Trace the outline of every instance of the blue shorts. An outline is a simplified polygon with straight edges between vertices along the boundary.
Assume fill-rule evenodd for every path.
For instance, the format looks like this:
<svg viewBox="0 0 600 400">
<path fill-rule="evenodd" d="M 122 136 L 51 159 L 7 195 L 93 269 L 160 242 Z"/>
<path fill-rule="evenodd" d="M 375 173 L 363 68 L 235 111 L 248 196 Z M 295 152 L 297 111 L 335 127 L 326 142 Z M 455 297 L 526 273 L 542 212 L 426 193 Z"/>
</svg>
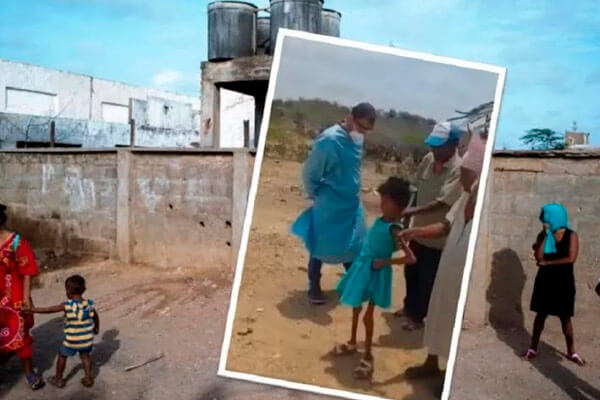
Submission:
<svg viewBox="0 0 600 400">
<path fill-rule="evenodd" d="M 92 350 L 93 346 L 91 344 L 89 347 L 78 349 L 67 347 L 63 345 L 61 345 L 59 352 L 61 356 L 66 357 L 72 357 L 76 355 L 77 353 L 82 354 L 90 354 Z"/>
</svg>

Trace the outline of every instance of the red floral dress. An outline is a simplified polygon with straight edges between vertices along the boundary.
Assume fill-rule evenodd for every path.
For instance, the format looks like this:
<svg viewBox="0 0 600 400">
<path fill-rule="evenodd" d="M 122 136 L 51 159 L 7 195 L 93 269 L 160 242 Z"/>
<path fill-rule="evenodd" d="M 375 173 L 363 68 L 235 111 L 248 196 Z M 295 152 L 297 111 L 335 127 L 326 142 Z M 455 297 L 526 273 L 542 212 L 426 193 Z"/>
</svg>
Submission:
<svg viewBox="0 0 600 400">
<path fill-rule="evenodd" d="M 30 330 L 34 323 L 33 315 L 21 312 L 24 298 L 24 276 L 36 276 L 39 272 L 33 251 L 28 243 L 13 233 L 4 243 L 0 244 L 0 353 L 8 354 L 13 353 L 23 360 L 32 357 L 32 344 L 33 340 L 30 334 Z"/>
</svg>

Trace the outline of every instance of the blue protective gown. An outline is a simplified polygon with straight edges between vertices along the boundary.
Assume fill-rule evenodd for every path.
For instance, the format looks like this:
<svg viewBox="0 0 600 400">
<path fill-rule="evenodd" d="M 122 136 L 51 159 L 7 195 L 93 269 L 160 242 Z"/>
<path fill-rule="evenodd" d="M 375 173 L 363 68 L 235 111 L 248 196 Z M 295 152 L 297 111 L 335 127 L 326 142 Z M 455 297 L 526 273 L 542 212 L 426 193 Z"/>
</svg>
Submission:
<svg viewBox="0 0 600 400">
<path fill-rule="evenodd" d="M 360 195 L 361 179 L 362 146 L 355 144 L 346 130 L 339 125 L 334 125 L 321 133 L 316 139 L 303 168 L 303 178 L 305 190 L 309 198 L 314 200 L 314 205 L 304 210 L 292 225 L 291 232 L 302 239 L 311 256 L 329 264 L 339 264 L 353 261 L 359 256 L 366 234 L 365 215 Z"/>
</svg>

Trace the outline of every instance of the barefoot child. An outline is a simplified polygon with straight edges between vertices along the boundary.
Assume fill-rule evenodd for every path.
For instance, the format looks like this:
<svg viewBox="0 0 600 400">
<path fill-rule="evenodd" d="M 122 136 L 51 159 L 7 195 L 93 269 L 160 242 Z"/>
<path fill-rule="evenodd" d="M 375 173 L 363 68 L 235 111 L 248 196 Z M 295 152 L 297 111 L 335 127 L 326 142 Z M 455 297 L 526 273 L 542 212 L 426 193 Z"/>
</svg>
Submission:
<svg viewBox="0 0 600 400">
<path fill-rule="evenodd" d="M 373 319 L 374 307 L 388 308 L 391 303 L 392 275 L 392 264 L 398 265 L 415 262 L 414 255 L 405 241 L 400 242 L 399 246 L 405 253 L 404 257 L 392 258 L 393 253 L 397 250 L 394 232 L 402 229 L 398 223 L 402 217 L 402 213 L 408 203 L 410 196 L 410 186 L 408 182 L 397 178 L 390 178 L 378 188 L 382 216 L 375 221 L 368 234 L 360 255 L 340 281 L 337 288 L 341 296 L 341 303 L 353 307 L 353 311 L 351 335 L 349 342 L 335 346 L 334 355 L 343 355 L 355 353 L 357 349 L 357 332 L 359 316 L 362 310 L 362 303 L 368 302 L 367 308 L 363 318 L 366 334 L 364 355 L 354 372 L 355 377 L 361 379 L 367 379 L 371 377 L 373 372 L 373 356 L 371 351 L 373 334 Z"/>
<path fill-rule="evenodd" d="M 565 337 L 567 346 L 567 358 L 581 366 L 586 363 L 575 350 L 573 328 L 571 318 L 574 314 L 575 290 L 574 267 L 578 254 L 578 235 L 569 228 L 567 212 L 561 204 L 547 204 L 542 208 L 540 219 L 544 225 L 544 229 L 538 236 L 538 240 L 534 246 L 536 259 L 539 267 L 536 277 L 531 302 L 531 310 L 537 313 L 534 323 L 531 345 L 524 356 L 527 359 L 532 359 L 537 355 L 539 340 L 545 324 L 546 318 L 550 315 L 559 317 Z"/>
<path fill-rule="evenodd" d="M 32 361 L 33 353 L 33 339 L 29 332 L 34 324 L 34 316 L 24 311 L 32 307 L 31 288 L 32 278 L 38 274 L 38 268 L 33 251 L 29 244 L 16 233 L 6 229 L 5 225 L 7 221 L 6 206 L 0 203 L 0 308 L 2 315 L 0 326 L 0 365 L 8 361 L 14 354 L 21 360 L 27 381 L 33 391 L 41 389 L 45 384 L 41 376 L 35 372 Z"/>
<path fill-rule="evenodd" d="M 31 312 L 38 313 L 51 313 L 64 312 L 65 316 L 64 329 L 64 339 L 60 348 L 56 369 L 56 375 L 48 381 L 56 387 L 63 388 L 66 383 L 63 376 L 66 365 L 66 359 L 79 353 L 83 365 L 85 376 L 80 382 L 85 386 L 90 388 L 94 384 L 91 368 L 91 353 L 93 345 L 93 336 L 99 332 L 99 319 L 98 314 L 95 310 L 93 301 L 82 297 L 86 289 L 84 277 L 75 275 L 68 278 L 65 283 L 66 295 L 68 300 L 58 305 L 44 308 L 34 307 Z"/>
</svg>

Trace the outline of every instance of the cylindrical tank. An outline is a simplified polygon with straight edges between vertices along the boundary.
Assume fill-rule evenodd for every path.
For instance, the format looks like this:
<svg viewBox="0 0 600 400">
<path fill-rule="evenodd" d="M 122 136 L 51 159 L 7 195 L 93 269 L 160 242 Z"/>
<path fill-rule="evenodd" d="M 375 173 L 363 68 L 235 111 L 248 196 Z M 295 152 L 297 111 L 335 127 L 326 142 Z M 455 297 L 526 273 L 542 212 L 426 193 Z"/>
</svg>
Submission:
<svg viewBox="0 0 600 400">
<path fill-rule="evenodd" d="M 226 60 L 238 57 L 249 56 L 253 56 L 256 51 L 256 14 L 258 10 L 254 4 L 238 1 L 216 1 L 208 4 L 208 60 L 213 61 Z"/>
<path fill-rule="evenodd" d="M 340 37 L 340 27 L 342 14 L 336 10 L 328 9 L 323 9 L 321 15 L 321 27 L 320 34 L 336 37 Z"/>
<path fill-rule="evenodd" d="M 270 16 L 261 16 L 257 18 L 256 33 L 256 54 L 268 54 L 269 50 L 270 38 Z"/>
<path fill-rule="evenodd" d="M 321 23 L 321 13 L 323 5 L 323 0 L 270 0 L 270 6 L 271 22 L 270 26 L 271 48 L 273 50 L 276 44 L 277 33 L 280 28 L 284 28 L 309 32 L 314 33 L 320 33 Z"/>
</svg>

